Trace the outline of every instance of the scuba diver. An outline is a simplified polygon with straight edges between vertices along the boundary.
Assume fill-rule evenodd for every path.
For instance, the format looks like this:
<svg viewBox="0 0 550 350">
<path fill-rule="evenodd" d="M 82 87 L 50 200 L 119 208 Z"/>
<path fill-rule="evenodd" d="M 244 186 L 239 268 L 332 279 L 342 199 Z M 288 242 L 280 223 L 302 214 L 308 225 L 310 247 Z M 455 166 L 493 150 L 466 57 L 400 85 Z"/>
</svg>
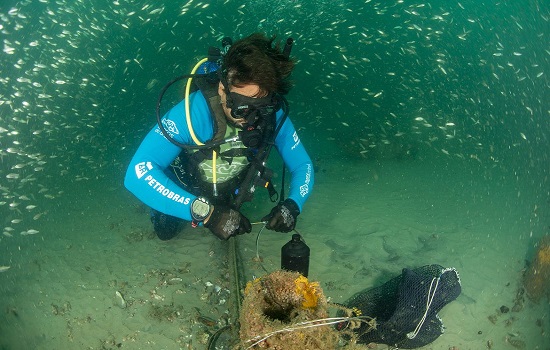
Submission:
<svg viewBox="0 0 550 350">
<path fill-rule="evenodd" d="M 251 221 L 240 212 L 242 203 L 252 200 L 256 188 L 267 187 L 272 202 L 278 202 L 269 213 L 262 218 L 268 229 L 280 232 L 291 232 L 295 227 L 297 218 L 310 194 L 314 181 L 313 165 L 288 116 L 289 106 L 284 96 L 292 87 L 289 77 L 296 62 L 289 57 L 293 41 L 290 37 L 284 46 L 263 34 L 256 33 L 234 42 L 227 37 L 222 40 L 222 49 L 210 48 L 208 57 L 198 63 L 190 74 L 175 79 L 163 88 L 157 106 L 157 125 L 146 136 L 137 150 L 127 169 L 124 184 L 138 199 L 151 208 L 151 219 L 157 236 L 164 241 L 176 236 L 185 222 L 190 220 L 192 227 L 204 226 L 220 239 L 226 240 L 235 235 L 251 232 Z M 163 94 L 171 84 L 184 78 L 188 79 L 184 99 L 160 118 L 160 106 Z M 280 198 L 271 183 L 272 171 L 265 166 L 272 146 L 276 148 L 284 162 Z M 291 174 L 289 196 L 283 200 L 285 166 Z M 199 89 L 191 93 L 191 86 L 195 86 Z"/>
</svg>

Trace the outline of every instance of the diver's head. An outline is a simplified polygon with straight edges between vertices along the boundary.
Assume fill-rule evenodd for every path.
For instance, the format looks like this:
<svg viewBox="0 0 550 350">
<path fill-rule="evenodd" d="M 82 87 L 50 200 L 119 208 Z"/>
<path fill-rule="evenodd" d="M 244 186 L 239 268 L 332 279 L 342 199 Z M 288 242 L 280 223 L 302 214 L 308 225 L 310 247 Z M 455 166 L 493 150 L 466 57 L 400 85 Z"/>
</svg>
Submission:
<svg viewBox="0 0 550 350">
<path fill-rule="evenodd" d="M 263 34 L 255 33 L 232 44 L 228 51 L 223 57 L 222 67 L 219 71 L 220 83 L 218 91 L 224 111 L 229 121 L 244 130 L 241 137 L 246 146 L 245 138 L 250 140 L 248 147 L 254 147 L 261 142 L 262 136 L 269 124 L 275 124 L 275 113 L 281 106 L 281 95 L 287 94 L 293 85 L 288 79 L 295 63 L 282 48 L 279 41 L 274 46 L 275 36 L 268 38 Z"/>
<path fill-rule="evenodd" d="M 268 95 L 270 93 L 275 93 L 281 95 L 286 95 L 292 87 L 289 77 L 296 62 L 283 52 L 280 41 L 275 43 L 276 37 L 267 38 L 264 34 L 258 33 L 254 34 L 234 42 L 223 57 L 222 66 L 222 74 L 229 85 L 237 87 L 248 84 L 254 84 L 258 86 L 260 90 L 258 96 Z"/>
</svg>

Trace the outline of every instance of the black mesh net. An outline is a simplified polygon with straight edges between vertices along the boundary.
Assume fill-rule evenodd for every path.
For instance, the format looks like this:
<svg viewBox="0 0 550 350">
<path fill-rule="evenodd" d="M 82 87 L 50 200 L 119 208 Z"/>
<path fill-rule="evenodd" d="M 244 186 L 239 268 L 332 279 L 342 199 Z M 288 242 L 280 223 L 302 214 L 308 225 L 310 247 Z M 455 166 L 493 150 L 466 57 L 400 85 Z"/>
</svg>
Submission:
<svg viewBox="0 0 550 350">
<path fill-rule="evenodd" d="M 358 337 L 358 342 L 363 344 L 374 343 L 379 343 L 406 349 L 418 348 L 432 342 L 443 333 L 444 328 L 441 320 L 437 314 L 446 304 L 457 298 L 461 291 L 460 280 L 456 269 L 446 269 L 438 265 L 428 265 L 412 270 L 404 268 L 402 274 L 380 286 L 362 291 L 354 295 L 345 303 L 346 307 L 359 309 L 363 315 L 376 318 L 377 327 L 373 330 L 366 325 L 354 330 Z M 346 324 L 339 324 L 338 329 L 344 329 Z"/>
</svg>

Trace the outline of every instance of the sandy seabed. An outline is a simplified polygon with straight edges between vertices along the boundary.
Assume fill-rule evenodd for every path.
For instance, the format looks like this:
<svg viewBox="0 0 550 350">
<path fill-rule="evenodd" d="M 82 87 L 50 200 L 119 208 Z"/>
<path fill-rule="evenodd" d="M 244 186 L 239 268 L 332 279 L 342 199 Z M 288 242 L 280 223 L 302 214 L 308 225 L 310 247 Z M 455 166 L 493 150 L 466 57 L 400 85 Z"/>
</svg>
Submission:
<svg viewBox="0 0 550 350">
<path fill-rule="evenodd" d="M 343 302 L 356 292 L 379 285 L 400 274 L 402 269 L 434 264 L 457 268 L 462 282 L 462 294 L 439 313 L 447 329 L 444 334 L 424 349 L 487 349 L 489 344 L 495 349 L 550 349 L 550 307 L 547 297 L 535 303 L 526 298 L 516 307 L 526 261 L 532 259 L 537 241 L 548 232 L 550 218 L 547 200 L 516 175 L 472 161 L 460 163 L 416 161 L 379 163 L 363 161 L 352 163 L 329 162 L 317 164 L 315 190 L 299 218 L 298 229 L 311 249 L 310 279 L 320 282 L 326 296 L 336 302 Z M 93 181 L 74 183 L 61 198 L 52 202 L 35 235 L 2 237 L 0 243 L 0 265 L 12 266 L 0 275 L 0 349 L 205 349 L 210 334 L 236 319 L 227 242 L 221 242 L 205 230 L 186 227 L 174 240 L 163 242 L 154 237 L 147 210 L 121 186 L 121 179 L 115 186 Z M 238 247 L 245 281 L 280 268 L 280 248 L 291 236 L 263 230 L 259 240 L 260 263 L 256 260 L 256 236 L 260 226 L 255 226 L 252 234 L 238 237 Z M 247 205 L 246 211 L 253 222 L 269 211 L 270 204 Z M 124 306 L 117 293 L 124 297 Z"/>
</svg>

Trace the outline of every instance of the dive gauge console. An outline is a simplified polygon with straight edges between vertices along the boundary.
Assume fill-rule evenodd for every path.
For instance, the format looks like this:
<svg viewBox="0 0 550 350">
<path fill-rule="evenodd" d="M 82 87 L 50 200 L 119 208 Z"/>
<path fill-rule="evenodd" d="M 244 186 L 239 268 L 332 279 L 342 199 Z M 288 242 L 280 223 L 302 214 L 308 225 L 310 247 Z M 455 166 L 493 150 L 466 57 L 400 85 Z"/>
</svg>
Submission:
<svg viewBox="0 0 550 350">
<path fill-rule="evenodd" d="M 207 199 L 203 197 L 198 197 L 192 202 L 191 206 L 192 226 L 195 227 L 197 226 L 207 218 L 211 210 L 211 206 Z"/>
</svg>

